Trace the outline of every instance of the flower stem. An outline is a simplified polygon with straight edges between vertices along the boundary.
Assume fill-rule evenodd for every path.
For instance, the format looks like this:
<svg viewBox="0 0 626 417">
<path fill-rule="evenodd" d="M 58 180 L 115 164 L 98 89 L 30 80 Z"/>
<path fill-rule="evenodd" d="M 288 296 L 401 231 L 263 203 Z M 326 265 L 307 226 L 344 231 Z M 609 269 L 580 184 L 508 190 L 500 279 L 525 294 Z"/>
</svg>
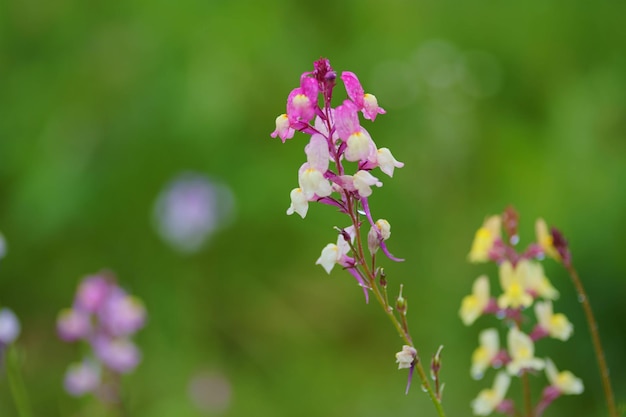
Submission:
<svg viewBox="0 0 626 417">
<path fill-rule="evenodd" d="M 604 353 L 599 336 L 598 325 L 594 317 L 589 300 L 578 274 L 576 270 L 571 263 L 564 264 L 571 278 L 577 293 L 579 300 L 582 304 L 588 324 L 601 377 L 603 388 L 610 417 L 619 417 L 615 402 L 610 380 L 609 373 Z"/>
<path fill-rule="evenodd" d="M 530 384 L 529 378 L 527 372 L 523 372 L 522 377 L 523 393 L 525 412 L 525 417 L 533 417 L 532 401 L 531 397 Z"/>
<path fill-rule="evenodd" d="M 19 417 L 32 417 L 32 413 L 20 369 L 20 360 L 16 346 L 12 346 L 4 353 L 6 354 L 7 376 L 12 394 L 15 402 Z"/>
</svg>

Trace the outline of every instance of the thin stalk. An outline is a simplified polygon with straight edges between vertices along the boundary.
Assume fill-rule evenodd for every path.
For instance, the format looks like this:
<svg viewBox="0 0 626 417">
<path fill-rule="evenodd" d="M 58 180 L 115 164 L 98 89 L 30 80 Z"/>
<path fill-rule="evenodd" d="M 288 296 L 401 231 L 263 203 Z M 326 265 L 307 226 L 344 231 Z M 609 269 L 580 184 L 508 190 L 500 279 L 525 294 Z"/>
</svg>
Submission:
<svg viewBox="0 0 626 417">
<path fill-rule="evenodd" d="M 527 372 L 523 372 L 522 377 L 523 395 L 525 411 L 525 417 L 533 417 L 532 399 L 531 398 L 530 381 Z"/>
<path fill-rule="evenodd" d="M 20 362 L 16 346 L 12 346 L 5 352 L 6 356 L 7 374 L 11 392 L 15 402 L 19 417 L 32 417 L 32 413 L 22 376 L 20 368 Z"/>
<path fill-rule="evenodd" d="M 415 369 L 420 378 L 422 385 L 426 391 L 436 409 L 437 412 L 440 417 L 446 417 L 441 403 L 432 388 L 422 365 L 421 360 L 418 355 L 415 360 Z M 414 346 L 410 336 L 403 328 L 402 324 L 398 320 L 391 309 L 386 308 L 383 301 L 383 297 L 374 280 L 372 288 L 377 300 L 378 300 L 386 314 L 389 318 L 403 340 L 407 345 Z"/>
<path fill-rule="evenodd" d="M 593 314 L 589 300 L 578 274 L 576 270 L 571 263 L 564 265 L 568 272 L 571 278 L 577 293 L 579 301 L 581 302 L 584 310 L 591 336 L 598 365 L 600 371 L 603 388 L 610 417 L 619 417 L 610 380 L 608 368 L 599 335 L 598 326 Z"/>
</svg>

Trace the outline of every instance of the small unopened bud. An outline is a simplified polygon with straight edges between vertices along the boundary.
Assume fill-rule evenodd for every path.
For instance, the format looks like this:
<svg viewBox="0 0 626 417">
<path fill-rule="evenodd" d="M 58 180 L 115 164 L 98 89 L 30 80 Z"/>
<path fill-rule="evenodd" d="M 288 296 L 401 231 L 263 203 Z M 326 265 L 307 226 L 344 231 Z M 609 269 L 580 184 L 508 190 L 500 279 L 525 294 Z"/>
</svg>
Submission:
<svg viewBox="0 0 626 417">
<path fill-rule="evenodd" d="M 396 300 L 396 307 L 397 311 L 401 314 L 406 315 L 407 309 L 407 303 L 406 299 L 402 296 L 403 285 L 400 285 L 400 292 Z"/>
<path fill-rule="evenodd" d="M 387 284 L 386 275 L 383 268 L 380 268 L 379 273 L 379 283 L 382 288 L 386 288 Z"/>
<path fill-rule="evenodd" d="M 568 242 L 560 231 L 554 227 L 552 227 L 551 232 L 552 244 L 560 256 L 562 261 L 565 266 L 569 266 L 571 263 L 571 254 L 568 246 Z"/>
<path fill-rule="evenodd" d="M 443 348 L 443 345 L 440 345 L 437 351 L 433 356 L 431 362 L 431 377 L 433 380 L 437 380 L 438 378 L 439 371 L 441 367 L 441 352 Z"/>
<path fill-rule="evenodd" d="M 518 243 L 519 239 L 518 233 L 519 215 L 513 206 L 509 205 L 505 210 L 502 215 L 502 219 L 503 227 L 509 238 L 510 244 L 515 245 Z"/>
</svg>

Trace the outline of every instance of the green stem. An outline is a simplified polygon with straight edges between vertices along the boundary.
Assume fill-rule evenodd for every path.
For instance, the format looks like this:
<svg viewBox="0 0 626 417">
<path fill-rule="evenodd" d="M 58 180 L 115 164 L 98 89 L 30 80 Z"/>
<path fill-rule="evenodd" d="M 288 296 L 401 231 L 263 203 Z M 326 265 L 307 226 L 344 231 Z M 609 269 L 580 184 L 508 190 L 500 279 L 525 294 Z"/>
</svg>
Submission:
<svg viewBox="0 0 626 417">
<path fill-rule="evenodd" d="M 527 372 L 523 372 L 522 377 L 523 393 L 525 412 L 526 417 L 534 417 L 533 414 L 531 394 L 529 377 Z"/>
<path fill-rule="evenodd" d="M 598 365 L 600 371 L 603 388 L 610 417 L 619 417 L 610 381 L 609 372 L 604 353 L 599 336 L 598 325 L 594 317 L 589 300 L 578 274 L 576 270 L 571 263 L 569 264 L 564 264 L 571 278 L 577 293 L 579 301 L 582 303 L 590 332 Z"/>
<path fill-rule="evenodd" d="M 28 399 L 20 368 L 20 360 L 16 346 L 10 346 L 5 353 L 5 359 L 7 374 L 11 392 L 13 396 L 19 417 L 32 417 L 32 413 Z"/>
</svg>

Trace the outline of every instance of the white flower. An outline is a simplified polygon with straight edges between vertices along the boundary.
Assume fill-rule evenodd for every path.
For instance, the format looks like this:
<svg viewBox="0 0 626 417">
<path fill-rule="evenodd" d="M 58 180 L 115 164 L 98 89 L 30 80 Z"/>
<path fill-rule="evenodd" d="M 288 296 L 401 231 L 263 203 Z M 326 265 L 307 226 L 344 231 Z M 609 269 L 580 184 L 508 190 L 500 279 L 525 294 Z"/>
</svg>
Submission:
<svg viewBox="0 0 626 417">
<path fill-rule="evenodd" d="M 344 239 L 343 234 L 339 234 L 337 244 L 330 243 L 324 247 L 319 258 L 318 258 L 315 265 L 321 265 L 329 275 L 335 264 L 340 263 L 344 257 L 350 250 L 350 244 Z M 344 229 L 344 230 L 350 237 L 352 242 L 355 239 L 355 233 L 354 226 L 351 226 Z"/>
<path fill-rule="evenodd" d="M 290 215 L 295 212 L 299 214 L 304 219 L 306 215 L 308 210 L 308 201 L 304 193 L 301 188 L 295 188 L 290 192 L 291 204 L 287 210 L 287 214 Z"/>
<path fill-rule="evenodd" d="M 315 168 L 311 167 L 309 163 L 304 163 L 299 172 L 299 184 L 302 191 L 308 200 L 312 199 L 316 195 L 319 197 L 324 197 L 329 196 L 332 192 L 331 186 L 328 180 L 324 178 L 323 173 Z"/>
<path fill-rule="evenodd" d="M 388 175 L 389 177 L 393 177 L 394 169 L 403 167 L 404 163 L 397 161 L 393 156 L 388 148 L 381 148 L 377 150 L 377 161 L 381 171 Z"/>
<path fill-rule="evenodd" d="M 515 327 L 514 327 L 509 330 L 507 341 L 508 341 L 508 351 L 512 360 L 507 366 L 507 370 L 510 374 L 514 375 L 518 374 L 521 370 L 528 369 L 542 370 L 544 367 L 544 360 L 534 357 L 534 344 L 531 338 Z"/>
<path fill-rule="evenodd" d="M 373 142 L 367 131 L 363 128 L 361 128 L 350 135 L 347 140 L 347 145 L 345 155 L 346 160 L 354 162 L 354 161 L 367 160 L 370 153 Z"/>
<path fill-rule="evenodd" d="M 353 177 L 353 183 L 354 187 L 358 192 L 361 197 L 369 197 L 372 193 L 371 186 L 375 186 L 380 187 L 383 185 L 377 178 L 373 176 L 367 171 L 359 170 Z"/>
<path fill-rule="evenodd" d="M 551 385 L 559 390 L 563 394 L 581 394 L 584 390 L 582 380 L 574 376 L 571 372 L 567 371 L 559 372 L 552 361 L 548 358 L 546 361 L 546 375 Z"/>
<path fill-rule="evenodd" d="M 496 376 L 494 383 L 493 388 L 489 389 L 485 389 L 480 392 L 477 398 L 472 401 L 471 405 L 475 415 L 486 416 L 492 413 L 503 401 L 510 384 L 510 376 L 501 371 Z"/>
<path fill-rule="evenodd" d="M 396 353 L 396 363 L 398 363 L 398 369 L 410 368 L 414 360 L 417 355 L 416 349 L 412 347 L 407 345 L 403 345 L 402 351 Z"/>
<path fill-rule="evenodd" d="M 499 342 L 499 336 L 497 330 L 493 328 L 490 328 L 482 331 L 479 336 L 480 346 L 474 350 L 472 357 L 472 365 L 470 373 L 474 379 L 481 379 L 484 373 L 492 364 L 500 349 Z"/>
<path fill-rule="evenodd" d="M 489 302 L 490 296 L 490 292 L 489 281 L 486 275 L 482 275 L 476 279 L 473 285 L 471 294 L 463 298 L 461 308 L 459 314 L 464 324 L 469 326 L 482 314 Z"/>
<path fill-rule="evenodd" d="M 553 313 L 552 301 L 546 301 L 544 302 L 537 302 L 534 309 L 539 325 L 548 332 L 551 337 L 565 341 L 570 337 L 573 331 L 573 326 L 564 314 L 560 313 L 556 314 Z"/>
</svg>

